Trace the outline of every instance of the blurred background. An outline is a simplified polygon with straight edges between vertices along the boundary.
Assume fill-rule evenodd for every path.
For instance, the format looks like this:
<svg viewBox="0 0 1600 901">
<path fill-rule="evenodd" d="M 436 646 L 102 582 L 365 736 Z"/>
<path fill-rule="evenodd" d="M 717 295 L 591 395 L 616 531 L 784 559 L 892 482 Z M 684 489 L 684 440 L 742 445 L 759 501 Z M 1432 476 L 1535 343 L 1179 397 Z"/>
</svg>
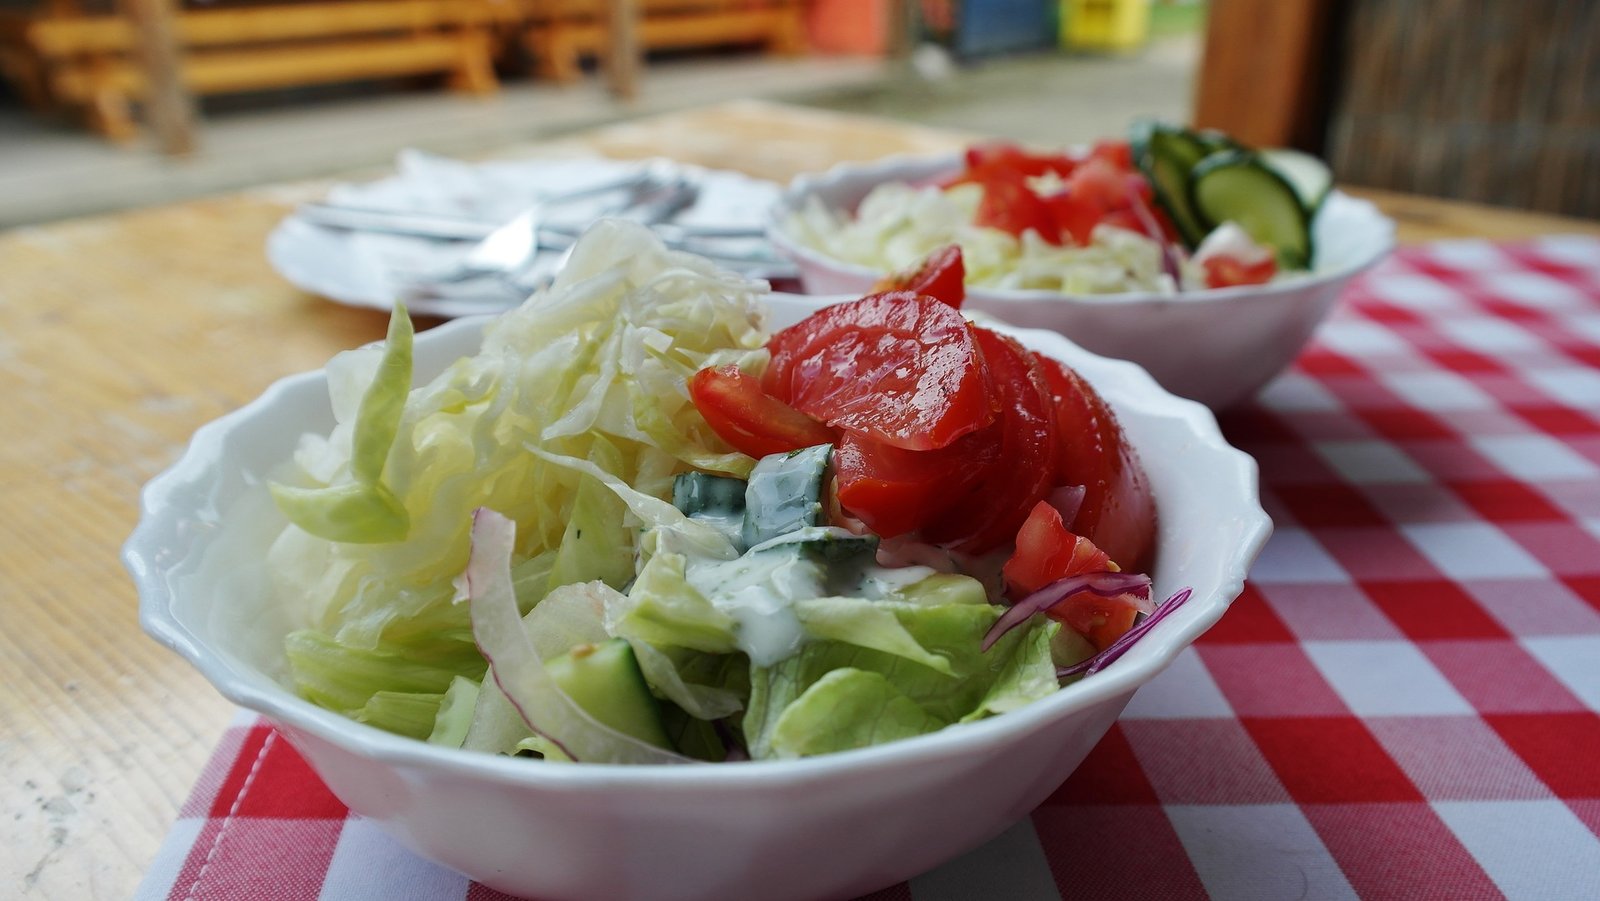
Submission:
<svg viewBox="0 0 1600 901">
<path fill-rule="evenodd" d="M 1345 183 L 1593 218 L 1600 217 L 1600 3 L 1586 0 L 208 0 L 0 0 L 0 228 L 297 179 L 377 175 L 404 146 L 478 158 L 596 125 L 722 101 L 752 98 L 881 116 L 1047 145 L 1065 145 L 1123 134 L 1133 118 L 1150 117 L 1221 128 L 1252 144 L 1296 147 L 1325 156 Z"/>
</svg>

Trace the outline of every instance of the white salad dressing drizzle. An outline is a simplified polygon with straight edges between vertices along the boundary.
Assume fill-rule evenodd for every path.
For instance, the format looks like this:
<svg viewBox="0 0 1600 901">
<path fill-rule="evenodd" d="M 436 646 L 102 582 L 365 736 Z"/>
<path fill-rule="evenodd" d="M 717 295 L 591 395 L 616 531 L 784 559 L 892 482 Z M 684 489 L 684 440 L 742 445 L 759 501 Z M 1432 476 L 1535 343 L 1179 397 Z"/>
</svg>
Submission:
<svg viewBox="0 0 1600 901">
<path fill-rule="evenodd" d="M 859 537 L 839 527 L 808 526 L 757 545 L 736 559 L 726 561 L 699 555 L 687 557 L 685 576 L 690 586 L 738 623 L 734 643 L 758 666 L 770 666 L 797 653 L 807 637 L 793 606 L 797 601 L 841 595 L 876 600 L 887 599 L 895 592 L 936 573 L 931 567 L 917 566 L 890 568 L 873 563 L 819 562 L 811 557 L 782 552 L 783 546 L 815 541 L 859 541 Z"/>
</svg>

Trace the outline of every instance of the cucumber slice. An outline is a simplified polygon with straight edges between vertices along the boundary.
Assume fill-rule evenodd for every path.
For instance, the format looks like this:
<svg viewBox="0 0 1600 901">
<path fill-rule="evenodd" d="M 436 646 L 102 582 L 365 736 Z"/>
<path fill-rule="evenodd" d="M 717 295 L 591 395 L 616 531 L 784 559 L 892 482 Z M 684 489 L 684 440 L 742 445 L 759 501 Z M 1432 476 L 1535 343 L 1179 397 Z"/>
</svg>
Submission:
<svg viewBox="0 0 1600 901">
<path fill-rule="evenodd" d="M 1208 229 L 1229 221 L 1235 222 L 1258 243 L 1275 249 L 1281 266 L 1287 269 L 1308 269 L 1313 252 L 1309 215 L 1294 187 L 1256 154 L 1248 151 L 1226 151 L 1206 158 L 1194 169 L 1189 180 L 1189 200 Z"/>
<path fill-rule="evenodd" d="M 1308 214 L 1314 216 L 1331 189 L 1333 180 L 1331 170 L 1323 161 L 1307 153 L 1290 149 L 1272 149 L 1260 151 L 1261 158 L 1294 188 Z"/>
<path fill-rule="evenodd" d="M 663 723 L 660 705 L 651 692 L 627 639 L 613 638 L 597 644 L 583 644 L 545 662 L 546 671 L 577 705 L 602 724 L 647 743 L 665 748 L 672 748 Z"/>
<path fill-rule="evenodd" d="M 1190 172 L 1207 154 L 1207 147 L 1191 132 L 1159 125 L 1150 125 L 1140 140 L 1133 142 L 1135 162 L 1151 183 L 1156 200 L 1168 214 L 1183 241 L 1192 250 L 1203 238 L 1206 231 L 1191 203 L 1188 188 Z"/>
</svg>

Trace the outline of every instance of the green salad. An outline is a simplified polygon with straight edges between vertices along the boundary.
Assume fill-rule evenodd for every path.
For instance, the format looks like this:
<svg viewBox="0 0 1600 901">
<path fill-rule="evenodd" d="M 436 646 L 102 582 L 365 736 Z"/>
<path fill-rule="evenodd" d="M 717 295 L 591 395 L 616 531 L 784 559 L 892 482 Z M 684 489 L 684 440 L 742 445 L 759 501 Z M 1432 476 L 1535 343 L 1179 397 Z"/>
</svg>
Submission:
<svg viewBox="0 0 1600 901">
<path fill-rule="evenodd" d="M 1059 660 L 1072 643 L 1054 620 L 1038 615 L 984 644 L 1005 611 L 991 583 L 941 565 L 899 565 L 874 535 L 839 527 L 828 509 L 829 445 L 755 458 L 731 449 L 696 411 L 685 385 L 702 368 L 731 364 L 753 374 L 767 366 L 764 287 L 661 246 L 645 229 L 604 222 L 581 239 L 554 285 L 485 326 L 481 350 L 413 388 L 410 319 L 397 309 L 385 343 L 342 354 L 328 366 L 335 427 L 329 434 L 307 434 L 271 489 L 288 522 L 269 550 L 272 590 L 298 626 L 286 638 L 288 677 L 300 697 L 368 725 L 441 745 L 560 761 L 631 763 L 794 758 L 874 745 L 1009 711 L 1057 691 Z"/>
</svg>

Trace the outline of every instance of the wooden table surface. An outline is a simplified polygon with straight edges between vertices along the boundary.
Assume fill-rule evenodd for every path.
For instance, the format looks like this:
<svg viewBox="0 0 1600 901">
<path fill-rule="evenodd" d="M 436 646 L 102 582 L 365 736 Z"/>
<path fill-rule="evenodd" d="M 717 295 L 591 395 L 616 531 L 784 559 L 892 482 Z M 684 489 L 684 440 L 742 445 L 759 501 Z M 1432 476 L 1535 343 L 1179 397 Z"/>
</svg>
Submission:
<svg viewBox="0 0 1600 901">
<path fill-rule="evenodd" d="M 264 262 L 263 239 L 290 204 L 321 191 L 320 185 L 287 185 L 205 200 L 0 233 L 0 560 L 0 884 L 40 898 L 125 898 L 130 896 L 233 710 L 180 658 L 142 635 L 136 621 L 136 595 L 118 559 L 119 547 L 136 522 L 139 487 L 175 459 L 196 427 L 250 400 L 281 375 L 321 366 L 333 353 L 382 337 L 385 315 L 331 304 L 287 285 Z M 626 158 L 660 155 L 779 180 L 840 161 L 957 149 L 971 136 L 770 104 L 742 102 L 612 126 L 558 142 L 510 149 L 512 155 L 595 153 Z M 1510 239 L 1565 232 L 1600 233 L 1596 224 L 1370 191 L 1352 191 L 1372 199 L 1397 220 L 1402 242 L 1469 236 Z"/>
</svg>

